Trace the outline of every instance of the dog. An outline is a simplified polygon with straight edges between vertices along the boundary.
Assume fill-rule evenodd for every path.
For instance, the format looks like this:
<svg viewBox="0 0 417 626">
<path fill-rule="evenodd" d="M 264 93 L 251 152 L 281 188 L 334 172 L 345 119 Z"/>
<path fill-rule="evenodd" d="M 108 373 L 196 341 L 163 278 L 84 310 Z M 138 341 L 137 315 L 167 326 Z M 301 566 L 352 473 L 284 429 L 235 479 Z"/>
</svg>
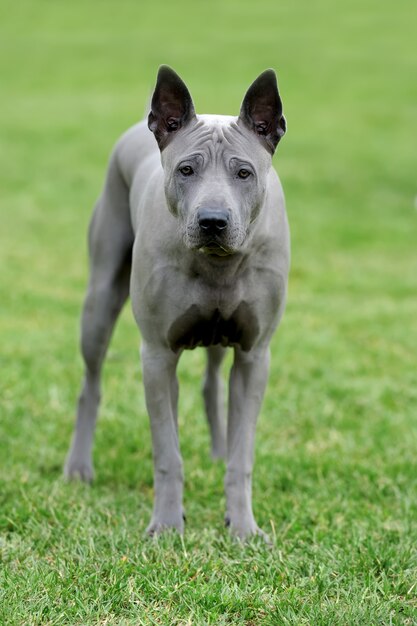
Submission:
<svg viewBox="0 0 417 626">
<path fill-rule="evenodd" d="M 180 77 L 169 66 L 160 66 L 148 118 L 134 126 L 121 137 L 111 155 L 104 188 L 93 213 L 89 231 L 90 277 L 82 315 L 81 348 L 85 366 L 85 376 L 79 399 L 75 431 L 65 467 L 66 477 L 92 481 L 92 441 L 100 398 L 100 373 L 114 324 L 129 294 L 134 315 L 142 336 L 141 355 L 147 410 L 150 417 L 154 466 L 154 508 L 147 531 L 150 536 L 171 528 L 184 532 L 183 489 L 183 469 L 178 436 L 177 404 L 178 398 L 177 364 L 182 351 L 200 346 L 207 349 L 207 366 L 203 389 L 213 457 L 226 457 L 226 524 L 234 536 L 243 539 L 253 535 L 265 535 L 256 524 L 252 509 L 252 475 L 255 429 L 268 377 L 270 340 L 282 316 L 286 299 L 290 252 L 288 223 L 281 184 L 272 164 L 272 156 L 287 128 L 274 70 L 266 70 L 252 83 L 243 99 L 239 116 L 197 115 L 189 91 Z M 227 425 L 223 422 L 220 365 L 228 347 L 234 349 L 234 359 L 230 374 Z"/>
</svg>

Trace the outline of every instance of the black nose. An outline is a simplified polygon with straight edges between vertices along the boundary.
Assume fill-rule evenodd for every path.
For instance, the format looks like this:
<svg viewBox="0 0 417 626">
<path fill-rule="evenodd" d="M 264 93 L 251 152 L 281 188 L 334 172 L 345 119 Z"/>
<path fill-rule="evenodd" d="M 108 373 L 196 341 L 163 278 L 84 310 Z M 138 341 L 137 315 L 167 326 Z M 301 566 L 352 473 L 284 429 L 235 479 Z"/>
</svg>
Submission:
<svg viewBox="0 0 417 626">
<path fill-rule="evenodd" d="M 220 234 L 221 232 L 225 230 L 228 224 L 229 216 L 229 212 L 223 209 L 201 208 L 198 213 L 198 223 L 200 228 L 205 234 L 212 235 Z"/>
</svg>

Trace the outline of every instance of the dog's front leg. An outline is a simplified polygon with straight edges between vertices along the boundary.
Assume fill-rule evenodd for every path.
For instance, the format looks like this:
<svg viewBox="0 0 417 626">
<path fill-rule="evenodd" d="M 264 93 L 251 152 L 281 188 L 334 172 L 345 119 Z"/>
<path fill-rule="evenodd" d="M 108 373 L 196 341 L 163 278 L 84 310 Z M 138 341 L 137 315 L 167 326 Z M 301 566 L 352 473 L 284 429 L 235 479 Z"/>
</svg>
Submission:
<svg viewBox="0 0 417 626">
<path fill-rule="evenodd" d="M 150 419 L 153 448 L 154 472 L 154 505 L 152 518 L 147 530 L 149 535 L 158 534 L 167 528 L 175 528 L 182 534 L 184 527 L 182 502 L 183 488 L 183 476 L 182 461 L 179 446 L 176 418 L 177 387 L 176 380 L 176 368 L 179 357 L 166 348 L 150 346 L 144 343 L 141 351 L 146 403 Z"/>
<path fill-rule="evenodd" d="M 252 472 L 254 452 L 254 441 L 257 417 L 260 409 L 268 377 L 269 365 L 269 348 L 265 348 L 247 353 L 235 348 L 235 358 L 230 377 L 227 447 L 227 469 L 225 481 L 226 499 L 226 523 L 230 528 L 232 533 L 242 539 L 254 534 L 259 534 L 267 537 L 258 527 L 254 518 L 252 510 Z"/>
</svg>

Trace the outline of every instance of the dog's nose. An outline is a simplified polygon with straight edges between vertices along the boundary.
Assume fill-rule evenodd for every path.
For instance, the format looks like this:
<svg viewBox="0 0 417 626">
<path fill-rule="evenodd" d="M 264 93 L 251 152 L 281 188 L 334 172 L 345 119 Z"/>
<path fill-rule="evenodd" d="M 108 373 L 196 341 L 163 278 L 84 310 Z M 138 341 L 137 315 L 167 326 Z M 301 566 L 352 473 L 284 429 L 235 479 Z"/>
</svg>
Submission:
<svg viewBox="0 0 417 626">
<path fill-rule="evenodd" d="M 225 230 L 228 224 L 229 216 L 228 211 L 223 209 L 201 208 L 198 213 L 198 223 L 200 228 L 204 233 L 213 235 L 218 234 Z"/>
</svg>

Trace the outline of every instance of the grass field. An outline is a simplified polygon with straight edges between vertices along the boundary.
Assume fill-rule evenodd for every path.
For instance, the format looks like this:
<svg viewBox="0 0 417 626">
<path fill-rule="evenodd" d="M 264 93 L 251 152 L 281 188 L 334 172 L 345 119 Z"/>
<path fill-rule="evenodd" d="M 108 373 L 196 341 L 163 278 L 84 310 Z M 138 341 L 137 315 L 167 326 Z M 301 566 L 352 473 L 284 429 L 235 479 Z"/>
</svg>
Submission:
<svg viewBox="0 0 417 626">
<path fill-rule="evenodd" d="M 30 625 L 311 625 L 417 624 L 417 151 L 417 89 L 416 2 L 407 0 L 393 4 L 374 1 L 286 0 L 187 2 L 2 0 L 0 4 L 1 147 L 0 156 L 0 366 L 0 623 Z M 143 537 L 152 507 L 152 467 L 149 429 L 141 383 L 137 332 L 128 306 L 116 330 L 105 371 L 104 395 L 95 448 L 96 481 L 92 489 L 62 481 L 62 467 L 71 433 L 82 368 L 78 350 L 78 322 L 87 273 L 85 235 L 91 209 L 101 186 L 108 154 L 118 135 L 143 115 L 159 63 L 170 63 L 189 84 L 198 112 L 237 113 L 245 88 L 266 66 L 277 68 L 289 131 L 274 158 L 285 188 L 292 235 L 293 258 L 287 314 L 274 341 L 270 382 L 258 428 L 253 507 L 259 523 L 273 538 L 272 549 L 255 540 L 244 547 L 230 539 L 224 526 L 223 466 L 210 462 L 208 436 L 199 392 L 204 360 L 201 351 L 186 353 L 181 364 L 180 430 L 186 477 L 187 530 L 183 539 L 171 535 L 154 542 Z"/>
</svg>

